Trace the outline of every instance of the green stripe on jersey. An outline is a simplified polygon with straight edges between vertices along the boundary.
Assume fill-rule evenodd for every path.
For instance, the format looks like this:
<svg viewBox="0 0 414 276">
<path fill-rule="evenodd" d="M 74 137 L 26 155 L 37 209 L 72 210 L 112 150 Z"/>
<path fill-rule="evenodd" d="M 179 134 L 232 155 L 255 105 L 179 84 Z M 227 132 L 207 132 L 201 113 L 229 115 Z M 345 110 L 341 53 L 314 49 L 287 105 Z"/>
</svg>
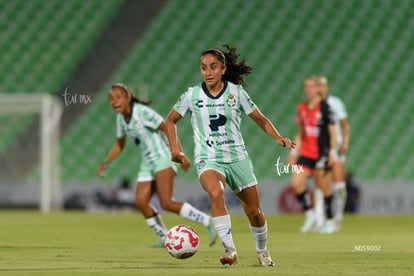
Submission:
<svg viewBox="0 0 414 276">
<path fill-rule="evenodd" d="M 194 155 L 197 156 L 201 155 L 202 152 L 207 152 L 206 145 L 205 141 L 200 139 L 205 136 L 205 131 L 203 127 L 203 123 L 201 117 L 202 116 L 193 116 L 193 111 L 192 114 L 191 118 L 194 135 L 194 142 L 195 144 Z M 200 105 L 199 99 L 200 101 L 200 94 L 201 90 L 200 87 L 195 86 L 192 90 L 191 104 L 195 104 L 193 105 L 198 106 Z"/>
<path fill-rule="evenodd" d="M 183 116 L 189 109 L 191 112 L 191 120 L 194 134 L 195 150 L 195 162 L 197 163 L 202 160 L 211 160 L 223 163 L 230 163 L 239 161 L 245 159 L 247 155 L 240 129 L 241 117 L 242 112 L 248 114 L 257 108 L 242 87 L 229 82 L 226 82 L 225 89 L 217 97 L 213 97 L 204 91 L 201 84 L 188 89 L 180 98 L 173 108 Z"/>
<path fill-rule="evenodd" d="M 135 143 L 141 151 L 144 160 L 151 163 L 155 162 L 161 158 L 169 156 L 170 154 L 169 146 L 165 134 L 158 129 L 163 120 L 163 117 L 149 107 L 136 103 L 133 104 L 132 115 L 130 120 L 127 124 L 121 114 L 118 114 L 117 123 L 117 136 L 122 137 L 126 135 L 135 142 Z"/>
</svg>

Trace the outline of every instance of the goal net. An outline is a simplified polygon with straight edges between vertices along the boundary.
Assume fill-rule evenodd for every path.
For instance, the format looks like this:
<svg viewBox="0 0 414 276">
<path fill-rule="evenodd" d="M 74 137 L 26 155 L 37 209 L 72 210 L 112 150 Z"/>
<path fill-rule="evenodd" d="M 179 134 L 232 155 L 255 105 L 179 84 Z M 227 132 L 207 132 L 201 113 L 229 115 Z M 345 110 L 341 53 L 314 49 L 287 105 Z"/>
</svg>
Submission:
<svg viewBox="0 0 414 276">
<path fill-rule="evenodd" d="M 1 126 L 0 139 L 0 207 L 9 208 L 27 208 L 38 207 L 43 212 L 60 209 L 62 204 L 60 176 L 59 143 L 60 120 L 63 110 L 62 103 L 56 98 L 48 94 L 0 94 L 0 122 Z"/>
</svg>

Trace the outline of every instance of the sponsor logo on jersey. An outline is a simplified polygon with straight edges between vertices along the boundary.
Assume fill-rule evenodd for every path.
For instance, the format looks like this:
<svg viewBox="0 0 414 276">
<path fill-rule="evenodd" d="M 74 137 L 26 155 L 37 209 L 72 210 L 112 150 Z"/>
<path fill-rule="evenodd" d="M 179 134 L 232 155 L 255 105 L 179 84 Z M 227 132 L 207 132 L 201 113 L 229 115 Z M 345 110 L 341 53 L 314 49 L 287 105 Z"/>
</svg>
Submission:
<svg viewBox="0 0 414 276">
<path fill-rule="evenodd" d="M 255 104 L 254 103 L 251 98 L 248 98 L 248 102 L 250 106 L 250 107 L 254 107 Z"/>
<path fill-rule="evenodd" d="M 207 104 L 206 107 L 224 107 L 224 104 L 218 103 L 220 104 L 214 104 L 216 103 L 212 104 Z"/>
<path fill-rule="evenodd" d="M 199 99 L 201 100 L 197 100 L 194 105 L 198 107 L 198 108 L 202 108 L 204 107 L 208 108 L 213 107 L 224 107 L 225 105 L 221 103 L 216 103 L 218 104 L 214 103 L 206 104 L 204 106 L 203 101 L 203 100 Z"/>
<path fill-rule="evenodd" d="M 236 103 L 236 100 L 233 95 L 229 95 L 227 101 L 227 105 L 231 107 L 234 107 Z"/>
<path fill-rule="evenodd" d="M 202 161 L 198 162 L 197 167 L 199 170 L 203 168 L 206 164 L 204 160 L 200 160 Z"/>
<path fill-rule="evenodd" d="M 196 100 L 198 101 L 194 104 L 199 108 L 202 108 L 203 106 L 203 100 Z"/>
<path fill-rule="evenodd" d="M 206 142 L 207 146 L 212 147 L 214 146 L 214 140 L 210 139 L 206 140 Z"/>
<path fill-rule="evenodd" d="M 209 126 L 212 131 L 218 131 L 220 126 L 224 126 L 226 124 L 227 120 L 226 116 L 222 114 L 219 113 L 219 114 L 209 116 L 210 122 Z"/>
<path fill-rule="evenodd" d="M 230 139 L 226 139 L 228 140 L 218 141 L 217 140 L 216 145 L 221 146 L 219 145 L 223 145 L 234 144 L 235 142 L 235 141 Z"/>
<path fill-rule="evenodd" d="M 218 132 L 214 132 L 208 135 L 211 137 L 222 137 L 227 136 L 227 133 L 225 132 L 222 133 Z"/>
<path fill-rule="evenodd" d="M 225 145 L 234 144 L 235 142 L 235 141 L 231 139 L 227 139 L 220 141 L 214 141 L 213 139 L 210 139 L 206 140 L 206 142 L 207 146 L 211 147 Z"/>
<path fill-rule="evenodd" d="M 311 126 L 305 125 L 304 128 L 305 134 L 309 136 L 316 137 L 320 136 L 319 135 L 319 128 L 316 126 Z"/>
</svg>

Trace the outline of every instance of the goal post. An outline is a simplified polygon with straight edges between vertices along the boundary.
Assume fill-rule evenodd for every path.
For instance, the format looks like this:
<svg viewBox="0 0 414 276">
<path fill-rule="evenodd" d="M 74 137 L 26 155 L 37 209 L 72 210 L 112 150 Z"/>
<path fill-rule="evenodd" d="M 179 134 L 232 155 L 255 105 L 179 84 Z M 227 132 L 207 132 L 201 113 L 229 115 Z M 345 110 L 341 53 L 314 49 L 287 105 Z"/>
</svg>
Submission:
<svg viewBox="0 0 414 276">
<path fill-rule="evenodd" d="M 39 115 L 39 144 L 33 147 L 37 149 L 38 159 L 29 171 L 33 171 L 38 166 L 40 174 L 40 187 L 38 196 L 38 203 L 39 207 L 42 212 L 48 212 L 61 209 L 62 205 L 61 183 L 60 176 L 60 123 L 63 110 L 63 105 L 61 101 L 53 95 L 47 94 L 36 94 L 32 93 L 24 94 L 0 94 L 0 116 L 5 116 L 5 121 L 15 116 L 24 115 Z M 27 177 L 22 173 L 15 173 L 23 178 Z M 8 128 L 6 124 L 6 128 L 2 128 L 2 131 L 7 132 Z M 19 193 L 24 193 L 24 188 L 20 188 Z M 12 182 L 19 182 L 20 180 L 13 179 Z M 18 185 L 8 185 L 12 187 Z M 28 127 L 23 125 L 22 128 Z M 7 151 L 6 147 L 3 151 Z M 7 155 L 5 161 L 7 163 Z"/>
</svg>

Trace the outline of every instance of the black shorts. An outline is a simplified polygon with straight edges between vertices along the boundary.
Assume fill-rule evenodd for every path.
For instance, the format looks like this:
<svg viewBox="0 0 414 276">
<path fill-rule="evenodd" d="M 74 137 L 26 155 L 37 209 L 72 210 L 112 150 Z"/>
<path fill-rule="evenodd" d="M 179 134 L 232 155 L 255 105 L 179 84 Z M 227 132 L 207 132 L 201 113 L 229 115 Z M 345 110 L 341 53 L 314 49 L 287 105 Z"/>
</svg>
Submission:
<svg viewBox="0 0 414 276">
<path fill-rule="evenodd" d="M 317 169 L 322 169 L 327 170 L 331 169 L 328 167 L 328 156 L 322 156 L 318 159 L 309 158 L 304 156 L 300 155 L 297 161 L 297 164 L 302 165 L 308 169 L 312 170 Z"/>
</svg>

